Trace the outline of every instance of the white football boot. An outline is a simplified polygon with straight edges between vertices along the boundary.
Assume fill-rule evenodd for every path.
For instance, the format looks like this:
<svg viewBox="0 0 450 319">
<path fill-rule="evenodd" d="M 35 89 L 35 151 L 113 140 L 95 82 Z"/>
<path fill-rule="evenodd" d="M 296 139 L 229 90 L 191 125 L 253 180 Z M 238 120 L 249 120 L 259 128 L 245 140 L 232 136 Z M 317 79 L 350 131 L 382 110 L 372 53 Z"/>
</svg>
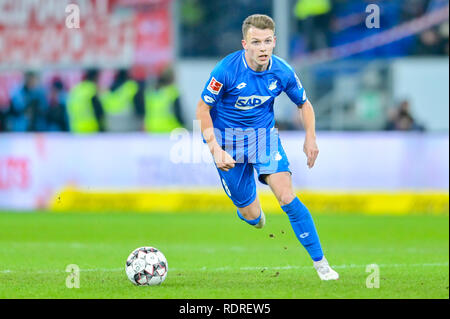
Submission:
<svg viewBox="0 0 450 319">
<path fill-rule="evenodd" d="M 259 229 L 264 227 L 265 223 L 265 215 L 263 211 L 261 209 L 261 217 L 259 222 L 257 223 L 259 224 L 254 225 L 254 227 Z"/>
<path fill-rule="evenodd" d="M 316 270 L 321 280 L 338 280 L 339 278 L 339 274 L 331 268 L 328 262 L 324 256 L 321 260 L 316 262 L 316 260 L 314 263 L 314 267 Z"/>
</svg>

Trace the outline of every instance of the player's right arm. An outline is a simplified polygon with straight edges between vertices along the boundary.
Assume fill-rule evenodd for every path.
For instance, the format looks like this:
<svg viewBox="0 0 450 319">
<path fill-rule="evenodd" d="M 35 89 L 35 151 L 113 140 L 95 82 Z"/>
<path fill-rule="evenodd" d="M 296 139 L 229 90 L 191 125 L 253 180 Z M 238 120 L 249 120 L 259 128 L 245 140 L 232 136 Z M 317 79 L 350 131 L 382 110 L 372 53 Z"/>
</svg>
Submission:
<svg viewBox="0 0 450 319">
<path fill-rule="evenodd" d="M 210 151 L 214 158 L 217 168 L 218 168 L 224 171 L 227 171 L 235 166 L 236 161 L 224 150 L 221 147 L 217 141 L 214 133 L 214 129 L 212 119 L 210 113 L 211 106 L 210 106 L 200 99 L 197 106 L 196 114 L 196 118 L 200 121 L 201 129 L 204 138 L 208 146 Z"/>
</svg>

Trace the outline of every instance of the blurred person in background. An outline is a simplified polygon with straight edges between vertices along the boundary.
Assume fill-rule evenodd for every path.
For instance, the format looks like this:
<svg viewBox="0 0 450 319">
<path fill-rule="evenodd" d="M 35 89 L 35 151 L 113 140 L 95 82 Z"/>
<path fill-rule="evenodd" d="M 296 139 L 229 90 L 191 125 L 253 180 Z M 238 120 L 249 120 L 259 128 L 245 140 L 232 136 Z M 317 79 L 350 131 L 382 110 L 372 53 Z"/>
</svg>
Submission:
<svg viewBox="0 0 450 319">
<path fill-rule="evenodd" d="M 67 105 L 67 109 L 69 117 L 69 123 L 71 132 L 78 133 L 87 133 L 104 132 L 104 111 L 98 96 L 98 84 L 99 70 L 94 68 L 95 69 L 90 69 L 85 72 L 83 81 L 73 87 L 69 94 Z"/>
<path fill-rule="evenodd" d="M 143 116 L 145 106 L 143 88 L 140 84 L 129 76 L 129 71 L 125 69 L 122 69 L 117 71 L 117 72 L 109 90 L 105 92 L 101 95 L 101 100 L 105 115 L 105 129 L 109 132 L 120 132 L 139 131 L 142 127 L 142 114 Z"/>
<path fill-rule="evenodd" d="M 306 46 L 308 51 L 312 51 L 328 47 L 329 45 L 329 31 L 331 19 L 332 8 L 332 4 L 330 0 L 297 0 L 294 10 L 294 13 L 297 20 L 298 29 L 300 33 L 305 35 Z"/>
<path fill-rule="evenodd" d="M 403 100 L 396 109 L 392 110 L 388 113 L 388 122 L 386 123 L 385 130 L 411 131 L 418 131 L 422 132 L 426 130 L 423 125 L 418 124 L 411 114 L 409 100 Z"/>
<path fill-rule="evenodd" d="M 48 105 L 44 90 L 39 83 L 38 77 L 36 73 L 30 71 L 25 73 L 23 84 L 16 88 L 11 92 L 9 108 L 6 115 L 6 124 L 7 130 L 15 132 L 37 131 L 40 132 L 47 130 L 47 115 Z"/>
<path fill-rule="evenodd" d="M 448 55 L 448 23 L 445 27 L 437 27 L 429 29 L 424 31 L 418 35 L 417 41 L 414 52 L 415 55 Z"/>
<path fill-rule="evenodd" d="M 174 72 L 172 67 L 167 67 L 162 73 L 157 80 L 155 89 L 146 92 L 145 101 L 145 117 L 144 124 L 146 132 L 169 132 L 178 127 L 184 127 L 185 122 L 182 115 L 179 90 L 175 82 Z"/>
<path fill-rule="evenodd" d="M 199 33 L 206 37 L 204 29 L 202 27 L 208 21 L 205 21 L 206 12 L 204 6 L 197 0 L 185 0 L 180 2 L 180 9 L 181 13 L 180 18 L 180 26 L 182 30 L 183 36 L 181 43 L 182 49 L 185 55 L 189 56 L 193 56 L 197 54 L 199 50 L 203 52 L 210 50 L 209 46 L 205 44 L 202 44 L 203 48 L 198 48 L 199 41 L 197 41 Z"/>
<path fill-rule="evenodd" d="M 6 113 L 8 109 L 8 104 L 6 103 L 2 103 L 1 99 L 0 102 L 0 132 L 6 131 Z"/>
<path fill-rule="evenodd" d="M 67 91 L 63 82 L 59 77 L 56 76 L 52 78 L 48 94 L 48 99 L 49 107 L 47 116 L 48 126 L 48 131 L 62 131 L 66 132 L 69 131 L 69 127 L 67 111 Z"/>
</svg>

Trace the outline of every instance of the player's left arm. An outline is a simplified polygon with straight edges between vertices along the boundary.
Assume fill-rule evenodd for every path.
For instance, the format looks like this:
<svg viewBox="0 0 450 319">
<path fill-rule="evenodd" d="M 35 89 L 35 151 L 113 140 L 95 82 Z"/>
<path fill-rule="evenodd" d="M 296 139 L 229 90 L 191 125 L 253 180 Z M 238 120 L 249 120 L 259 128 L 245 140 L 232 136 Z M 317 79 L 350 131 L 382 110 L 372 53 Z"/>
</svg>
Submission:
<svg viewBox="0 0 450 319">
<path fill-rule="evenodd" d="M 305 90 L 300 80 L 293 69 L 287 72 L 288 78 L 285 90 L 286 93 L 292 101 L 298 106 L 300 118 L 303 120 L 303 125 L 306 133 L 303 148 L 303 150 L 307 157 L 307 164 L 309 168 L 313 167 L 319 152 L 316 142 L 315 127 L 315 115 L 313 107 L 307 98 Z"/>
<path fill-rule="evenodd" d="M 303 121 L 303 125 L 305 130 L 305 139 L 303 147 L 303 150 L 307 157 L 307 164 L 309 168 L 312 168 L 318 155 L 319 151 L 316 141 L 315 126 L 315 115 L 313 107 L 309 100 L 306 100 L 303 104 L 299 105 L 299 112 L 301 117 Z"/>
</svg>

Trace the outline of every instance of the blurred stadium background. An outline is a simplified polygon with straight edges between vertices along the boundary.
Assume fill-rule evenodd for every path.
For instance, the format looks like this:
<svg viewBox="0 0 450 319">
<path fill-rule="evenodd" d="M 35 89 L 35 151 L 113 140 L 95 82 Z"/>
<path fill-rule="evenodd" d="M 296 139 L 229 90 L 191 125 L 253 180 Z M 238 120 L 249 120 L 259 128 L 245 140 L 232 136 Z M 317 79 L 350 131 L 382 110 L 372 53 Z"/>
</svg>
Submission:
<svg viewBox="0 0 450 319">
<path fill-rule="evenodd" d="M 449 1 L 433 0 L 382 1 L 306 0 L 215 1 L 195 0 L 0 0 L 0 298 L 444 298 L 448 299 L 449 129 Z M 275 114 L 283 145 L 290 161 L 294 187 L 314 216 L 327 257 L 343 277 L 337 284 L 319 285 L 308 257 L 290 230 L 289 222 L 267 186 L 257 185 L 268 223 L 261 231 L 254 231 L 236 217 L 235 207 L 225 194 L 207 148 L 202 143 L 194 111 L 210 71 L 220 59 L 240 47 L 242 19 L 253 13 L 266 13 L 275 18 L 277 41 L 276 54 L 286 59 L 296 70 L 316 111 L 317 140 L 320 153 L 313 169 L 308 170 L 302 148 L 304 132 L 295 107 L 283 93 L 276 102 Z M 126 257 L 134 248 L 151 244 L 165 253 L 170 265 L 169 278 L 160 289 L 136 289 L 127 281 L 123 267 Z M 365 266 L 374 262 L 381 267 L 381 289 L 367 289 Z M 78 264 L 83 272 L 80 289 L 66 289 L 66 265 Z"/>
<path fill-rule="evenodd" d="M 280 1 L 126 0 L 33 1 L 29 0 L 0 0 L 0 209 L 7 211 L 136 211 L 140 212 L 209 211 L 231 211 L 232 205 L 221 189 L 217 174 L 195 128 L 195 108 L 202 88 L 216 62 L 232 51 L 241 49 L 241 22 L 252 13 L 264 13 L 273 16 L 277 25 L 277 54 L 290 62 L 295 68 L 315 108 L 320 155 L 314 170 L 307 170 L 302 149 L 302 127 L 295 108 L 285 95 L 280 96 L 275 107 L 277 124 L 294 173 L 294 185 L 314 212 L 354 212 L 374 214 L 402 214 L 417 213 L 448 214 L 448 81 L 449 26 L 448 1 L 433 0 L 389 1 L 330 1 L 284 0 Z M 259 185 L 263 204 L 268 211 L 281 212 L 267 188 Z M 368 28 L 366 20 L 377 22 L 368 8 L 372 3 L 379 7 L 379 27 Z M 79 4 L 79 29 L 73 9 L 66 7 L 71 3 Z"/>
</svg>

